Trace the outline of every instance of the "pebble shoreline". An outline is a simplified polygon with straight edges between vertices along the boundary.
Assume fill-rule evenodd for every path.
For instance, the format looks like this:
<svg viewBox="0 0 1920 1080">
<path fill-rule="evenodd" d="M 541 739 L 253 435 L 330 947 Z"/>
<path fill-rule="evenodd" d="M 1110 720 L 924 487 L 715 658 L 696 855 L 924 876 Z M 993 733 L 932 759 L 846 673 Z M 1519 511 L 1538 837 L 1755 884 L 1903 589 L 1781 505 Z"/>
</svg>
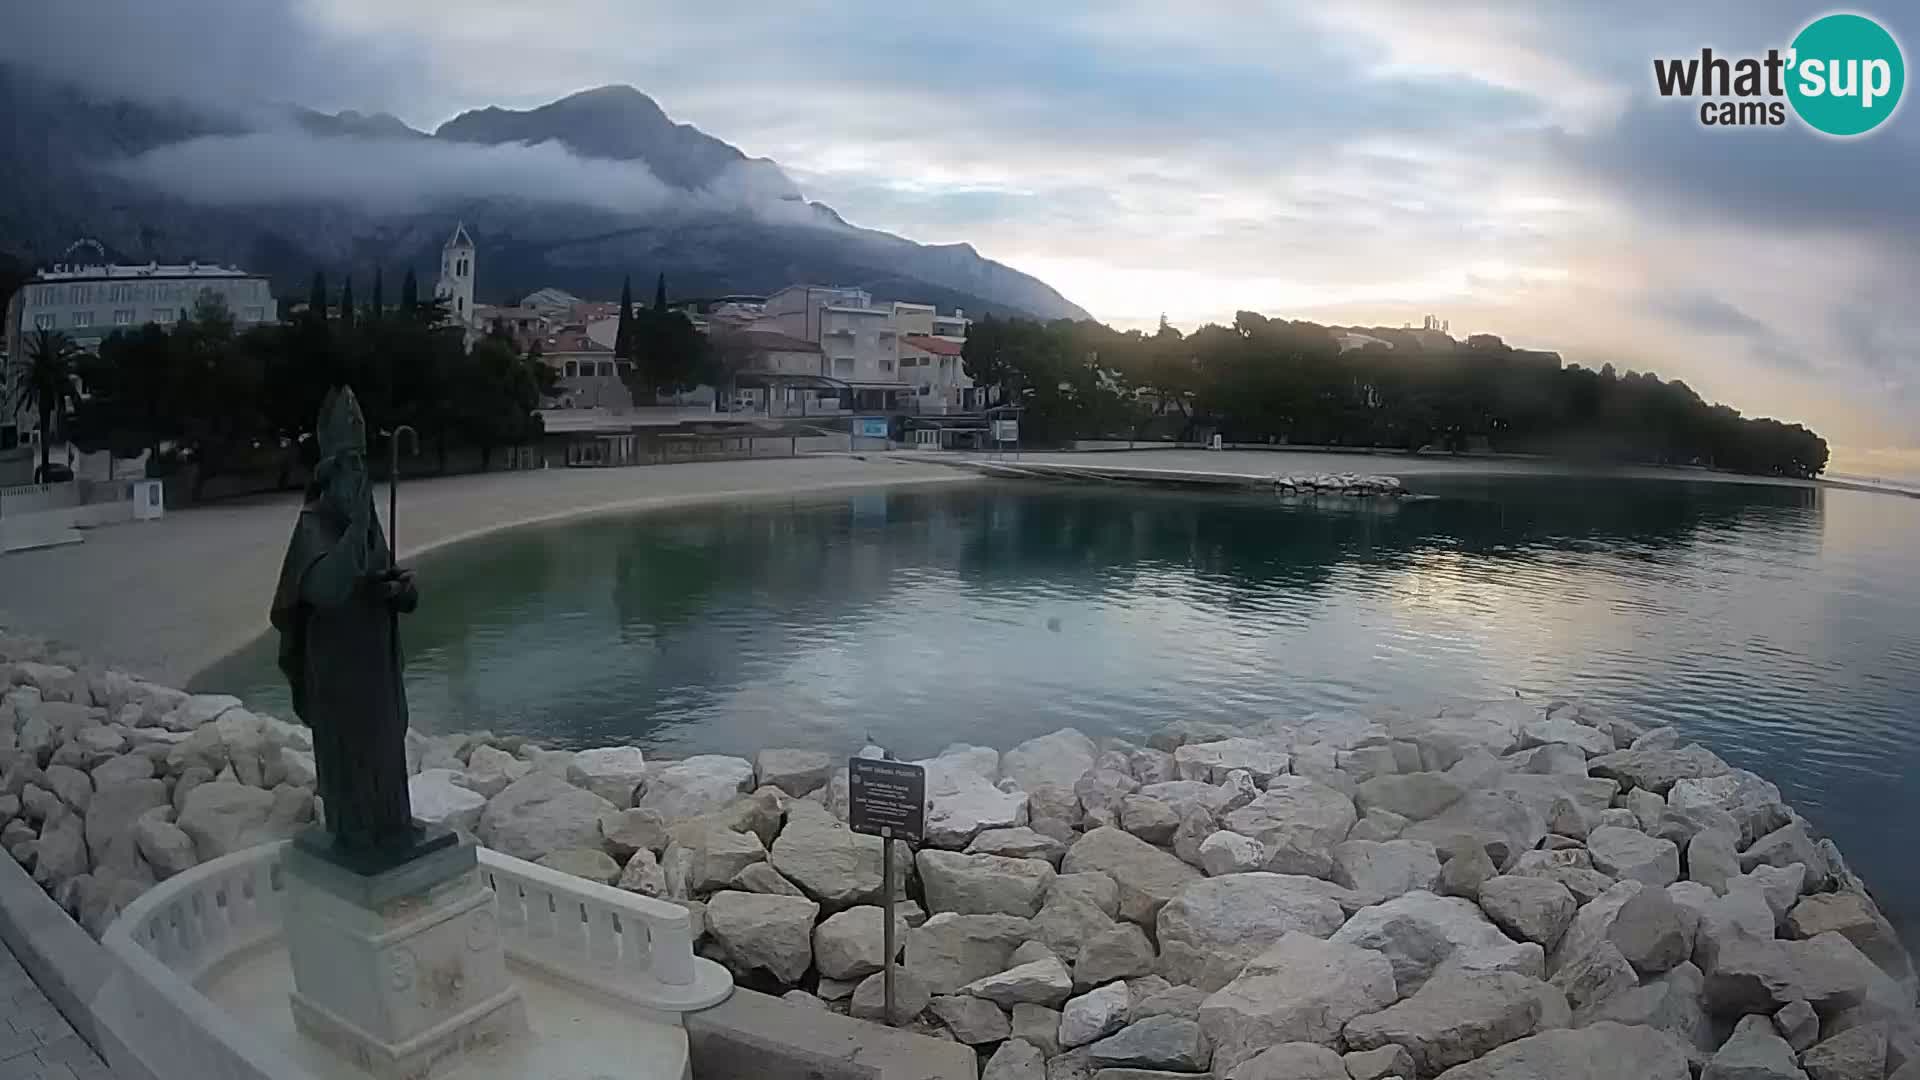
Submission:
<svg viewBox="0 0 1920 1080">
<path fill-rule="evenodd" d="M 1920 1080 L 1920 1020 L 1913 963 L 1862 883 L 1765 780 L 1677 737 L 1572 701 L 1514 699 L 1275 722 L 1257 730 L 1202 723 L 1175 724 L 1142 746 L 1063 729 L 1005 750 L 957 744 L 928 760 L 928 840 L 917 853 L 897 848 L 903 959 L 897 996 L 904 1026 L 976 1047 L 986 1080 L 1315 1080 L 1585 1078 Z M 415 816 L 469 832 L 506 854 L 689 907 L 701 950 L 749 985 L 809 1006 L 878 1019 L 883 951 L 880 841 L 847 830 L 845 760 L 797 748 L 652 762 L 633 746 L 563 752 L 492 734 L 408 735 Z M 309 733 L 224 695 L 191 695 L 100 666 L 30 635 L 0 633 L 0 845 L 94 936 L 147 887 L 204 861 L 308 827 L 317 811 Z"/>
</svg>

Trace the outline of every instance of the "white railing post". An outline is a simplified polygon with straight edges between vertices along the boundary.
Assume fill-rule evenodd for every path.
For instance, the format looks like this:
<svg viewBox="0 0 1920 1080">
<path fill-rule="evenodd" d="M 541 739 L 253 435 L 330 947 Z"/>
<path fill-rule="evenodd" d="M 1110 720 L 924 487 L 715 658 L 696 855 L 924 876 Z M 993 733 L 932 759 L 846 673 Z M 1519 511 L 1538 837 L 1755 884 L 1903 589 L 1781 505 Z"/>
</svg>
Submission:
<svg viewBox="0 0 1920 1080">
<path fill-rule="evenodd" d="M 677 926 L 670 919 L 651 924 L 651 966 L 654 977 L 664 984 L 679 986 L 690 985 L 694 980 L 692 939 L 688 915 L 683 911 Z"/>
</svg>

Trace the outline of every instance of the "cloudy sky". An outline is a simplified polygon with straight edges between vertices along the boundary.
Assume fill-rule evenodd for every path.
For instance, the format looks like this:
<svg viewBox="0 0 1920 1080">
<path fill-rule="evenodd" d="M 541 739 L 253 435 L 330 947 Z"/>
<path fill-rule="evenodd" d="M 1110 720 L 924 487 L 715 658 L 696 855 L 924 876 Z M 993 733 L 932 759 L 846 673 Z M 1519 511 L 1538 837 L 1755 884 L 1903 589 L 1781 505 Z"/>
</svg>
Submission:
<svg viewBox="0 0 1920 1080">
<path fill-rule="evenodd" d="M 933 9 L 901 3 L 650 3 L 633 0 L 180 0 L 176 3 L 75 1 L 37 5 L 0 55 L 75 71 L 134 92 L 388 111 L 428 130 L 468 107 L 529 107 L 590 86 L 623 81 L 650 93 L 672 116 L 782 164 L 807 193 L 856 222 L 931 242 L 970 241 L 984 254 L 1040 276 L 1104 321 L 1123 326 L 1227 320 L 1237 308 L 1326 321 L 1402 324 L 1430 312 L 1450 319 L 1456 336 L 1484 330 L 1588 364 L 1658 371 L 1745 411 L 1807 421 L 1835 443 L 1835 470 L 1920 474 L 1920 213 L 1911 194 L 1920 171 L 1920 121 L 1909 105 L 1871 137 L 1841 142 L 1799 128 L 1703 129 L 1693 107 L 1653 94 L 1651 58 L 1782 48 L 1825 5 L 1775 2 L 1467 5 L 1348 0 L 1337 3 L 978 3 Z M 1920 32 L 1920 14 L 1885 2 L 1873 13 L 1898 36 Z"/>
</svg>

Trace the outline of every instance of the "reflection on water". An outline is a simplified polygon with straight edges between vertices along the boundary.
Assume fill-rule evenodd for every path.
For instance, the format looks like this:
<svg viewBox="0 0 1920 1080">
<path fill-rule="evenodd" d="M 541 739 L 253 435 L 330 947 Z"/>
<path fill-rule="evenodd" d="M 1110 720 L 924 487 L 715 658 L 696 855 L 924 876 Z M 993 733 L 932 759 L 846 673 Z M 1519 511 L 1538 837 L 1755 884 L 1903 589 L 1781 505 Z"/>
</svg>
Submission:
<svg viewBox="0 0 1920 1080">
<path fill-rule="evenodd" d="M 1853 492 L 1653 481 L 1486 478 L 1424 485 L 1442 498 L 1372 510 L 1287 507 L 1269 499 L 1058 487 L 985 487 L 773 501 L 518 531 L 461 545 L 422 566 L 423 606 L 406 624 L 413 715 L 421 727 L 528 733 L 553 746 L 631 741 L 670 754 L 794 745 L 845 751 L 867 736 L 914 756 L 960 740 L 1003 747 L 1063 725 L 1137 738 L 1178 717 L 1243 719 L 1518 691 L 1582 695 L 1648 723 L 1673 723 L 1735 762 L 1763 772 L 1840 844 L 1900 918 L 1920 909 L 1920 870 L 1905 861 L 1892 824 L 1920 819 L 1920 795 L 1907 783 L 1920 711 L 1920 592 L 1912 543 L 1920 534 L 1920 502 Z M 286 711 L 266 641 L 198 680 Z"/>
</svg>

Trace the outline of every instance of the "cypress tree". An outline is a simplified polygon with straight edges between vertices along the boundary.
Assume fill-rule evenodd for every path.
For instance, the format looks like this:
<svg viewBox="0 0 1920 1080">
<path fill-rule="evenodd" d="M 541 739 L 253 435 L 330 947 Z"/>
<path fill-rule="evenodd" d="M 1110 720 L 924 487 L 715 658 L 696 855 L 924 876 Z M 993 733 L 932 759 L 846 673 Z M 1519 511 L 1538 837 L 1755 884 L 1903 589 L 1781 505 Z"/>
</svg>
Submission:
<svg viewBox="0 0 1920 1080">
<path fill-rule="evenodd" d="M 663 271 L 657 276 L 654 304 L 654 310 L 658 312 L 665 312 L 667 304 L 667 293 Z"/>
<path fill-rule="evenodd" d="M 351 330 L 354 324 L 355 316 L 355 311 L 352 292 L 351 275 L 349 274 L 344 281 L 340 299 L 340 319 L 343 329 Z"/>
<path fill-rule="evenodd" d="M 633 327 L 631 281 L 630 275 L 623 279 L 614 349 L 616 357 L 620 359 L 629 359 L 633 352 Z"/>
<path fill-rule="evenodd" d="M 312 279 L 308 304 L 308 312 L 311 317 L 323 323 L 326 321 L 328 309 L 328 295 L 323 271 L 316 270 Z"/>
<path fill-rule="evenodd" d="M 377 321 L 382 315 L 384 310 L 383 289 L 383 275 L 381 267 L 376 266 L 372 287 L 369 309 L 369 314 Z"/>
<path fill-rule="evenodd" d="M 418 306 L 418 285 L 414 270 L 409 266 L 403 279 L 400 303 L 401 312 L 409 315 L 413 314 Z"/>
</svg>

